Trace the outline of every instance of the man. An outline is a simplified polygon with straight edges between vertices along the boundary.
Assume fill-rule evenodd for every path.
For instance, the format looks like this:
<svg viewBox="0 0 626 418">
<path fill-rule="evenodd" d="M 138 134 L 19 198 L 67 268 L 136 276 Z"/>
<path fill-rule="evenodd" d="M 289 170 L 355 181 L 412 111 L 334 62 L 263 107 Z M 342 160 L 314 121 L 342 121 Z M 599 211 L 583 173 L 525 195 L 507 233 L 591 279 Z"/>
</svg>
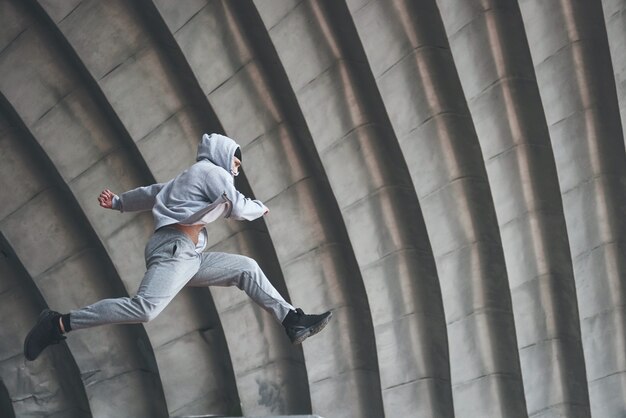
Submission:
<svg viewBox="0 0 626 418">
<path fill-rule="evenodd" d="M 135 189 L 117 196 L 107 189 L 100 194 L 98 201 L 103 208 L 130 211 L 152 210 L 155 223 L 155 232 L 145 247 L 145 255 L 147 270 L 135 296 L 101 300 L 91 305 L 63 314 L 46 309 L 40 315 L 36 324 L 26 337 L 24 345 L 25 358 L 32 361 L 48 346 L 63 341 L 67 332 L 105 324 L 148 322 L 159 314 L 184 286 L 236 286 L 243 290 L 258 304 L 273 315 L 285 328 L 287 334 L 294 344 L 298 344 L 308 337 L 322 330 L 331 318 L 331 311 L 318 315 L 308 315 L 286 302 L 272 285 L 254 260 L 240 255 L 209 252 L 203 253 L 207 240 L 205 225 L 221 217 L 251 221 L 270 212 L 262 202 L 244 197 L 234 186 L 234 177 L 238 175 L 242 157 L 239 145 L 228 137 L 216 134 L 205 135 L 199 144 L 197 162 L 168 182 Z"/>
</svg>

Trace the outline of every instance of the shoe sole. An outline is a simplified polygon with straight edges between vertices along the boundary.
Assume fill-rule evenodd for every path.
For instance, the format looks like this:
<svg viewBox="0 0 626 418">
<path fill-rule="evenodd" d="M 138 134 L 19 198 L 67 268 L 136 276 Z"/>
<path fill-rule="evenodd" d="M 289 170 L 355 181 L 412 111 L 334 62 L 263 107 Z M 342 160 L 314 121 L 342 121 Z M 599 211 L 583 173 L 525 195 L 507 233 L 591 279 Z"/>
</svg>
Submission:
<svg viewBox="0 0 626 418">
<path fill-rule="evenodd" d="M 301 344 L 305 339 L 318 333 L 323 330 L 323 329 L 329 322 L 332 317 L 332 312 L 330 312 L 329 315 L 317 324 L 310 328 L 304 331 L 301 335 L 297 335 L 295 339 L 292 342 L 294 345 Z"/>
<path fill-rule="evenodd" d="M 24 342 L 23 352 L 26 359 L 30 361 L 34 361 L 39 355 L 40 353 L 36 356 L 33 358 L 29 358 L 27 355 L 27 347 L 29 344 L 31 338 L 34 331 L 37 327 L 45 318 L 51 311 L 50 309 L 44 309 L 39 315 L 38 319 L 36 323 L 26 337 L 25 341 Z"/>
</svg>

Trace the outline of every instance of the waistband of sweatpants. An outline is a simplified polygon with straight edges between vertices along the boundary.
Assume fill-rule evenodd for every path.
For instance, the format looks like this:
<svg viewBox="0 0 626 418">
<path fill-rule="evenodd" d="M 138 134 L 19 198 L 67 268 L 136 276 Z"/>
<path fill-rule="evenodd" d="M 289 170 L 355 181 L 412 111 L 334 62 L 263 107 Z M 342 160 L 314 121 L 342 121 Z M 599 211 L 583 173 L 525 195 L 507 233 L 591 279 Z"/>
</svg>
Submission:
<svg viewBox="0 0 626 418">
<path fill-rule="evenodd" d="M 154 233 L 154 235 L 163 240 L 172 239 L 182 239 L 188 241 L 193 248 L 195 245 L 189 236 L 172 225 L 167 225 L 157 229 Z"/>
</svg>

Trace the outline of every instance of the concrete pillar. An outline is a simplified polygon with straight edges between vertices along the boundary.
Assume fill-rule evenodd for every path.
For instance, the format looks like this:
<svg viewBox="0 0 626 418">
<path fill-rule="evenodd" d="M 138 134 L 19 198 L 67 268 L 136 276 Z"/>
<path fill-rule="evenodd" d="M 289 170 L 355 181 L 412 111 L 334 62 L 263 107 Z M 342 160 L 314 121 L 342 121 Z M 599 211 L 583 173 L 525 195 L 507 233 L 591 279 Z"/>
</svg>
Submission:
<svg viewBox="0 0 626 418">
<path fill-rule="evenodd" d="M 0 96 L 0 115 L 12 129 L 3 129 L 2 178 L 9 180 L 7 186 L 0 188 L 0 199 L 8 203 L 0 215 L 0 231 L 17 259 L 36 286 L 30 293 L 44 298 L 52 309 L 65 312 L 77 306 L 82 306 L 102 298 L 120 296 L 119 279 L 106 254 L 56 169 L 44 156 L 31 134 L 4 96 Z M 77 334 L 67 342 L 81 375 L 92 413 L 97 416 L 131 413 L 139 417 L 161 417 L 166 415 L 164 401 L 152 352 L 139 349 L 148 342 L 142 327 L 131 326 L 122 328 L 98 328 L 89 333 Z M 34 323 L 22 324 L 23 333 L 13 342 L 18 344 L 20 354 L 11 358 L 24 362 L 21 352 L 23 339 Z M 46 360 L 23 363 L 24 372 L 33 376 Z M 15 364 L 7 370 L 14 377 Z M 22 86 L 21 93 L 29 90 Z M 109 402 L 112 397 L 116 399 L 115 403 Z M 2 90 L 9 90 L 4 84 Z"/>
<path fill-rule="evenodd" d="M 129 294 L 134 294 L 145 272 L 144 247 L 154 228 L 150 214 L 102 213 L 93 198 L 106 186 L 117 193 L 139 186 L 168 179 L 194 161 L 198 135 L 188 135 L 195 122 L 185 110 L 178 94 L 176 80 L 171 74 L 151 36 L 128 3 L 90 1 L 62 10 L 48 3 L 42 3 L 42 15 L 47 13 L 50 20 L 56 19 L 59 36 L 65 44 L 91 91 L 92 96 L 99 96 L 111 108 L 94 110 L 106 122 L 101 125 L 95 123 L 80 127 L 97 137 L 103 145 L 114 142 L 120 151 L 107 153 L 100 150 L 100 158 L 76 180 L 69 179 L 80 197 L 85 211 L 104 240 L 112 259 L 119 271 Z M 224 413 L 237 413 L 240 409 L 226 347 L 219 321 L 209 294 L 185 289 L 159 317 L 145 326 L 152 343 L 170 413 L 193 413 L 208 410 Z M 163 141 L 169 144 L 175 136 L 178 147 L 170 146 L 167 159 L 161 159 L 164 154 Z M 53 126 L 64 126 L 55 119 L 48 122 Z M 152 160 L 158 157 L 162 163 L 156 166 Z M 70 110 L 80 114 L 77 107 Z M 111 132 L 111 127 L 117 128 L 117 132 Z"/>
<path fill-rule="evenodd" d="M 211 288 L 227 343 L 243 414 L 307 413 L 311 410 L 308 384 L 301 347 L 292 346 L 285 334 L 284 328 L 270 315 L 262 310 L 244 293 L 237 289 L 225 289 Z M 143 1 L 136 4 L 136 8 L 158 43 L 167 46 L 163 50 L 168 66 L 173 69 L 180 86 L 180 95 L 187 109 L 178 113 L 187 114 L 191 123 L 178 123 L 183 129 L 159 129 L 160 145 L 167 147 L 175 139 L 184 144 L 191 137 L 196 145 L 203 132 L 223 132 L 223 128 L 201 88 L 174 36 L 171 21 L 172 14 L 184 17 L 186 12 L 196 13 L 194 5 L 188 10 L 180 5 L 171 10 L 171 2 L 160 9 L 151 1 Z M 276 257 L 274 247 L 262 218 L 253 222 L 222 221 L 209 225 L 209 251 L 226 251 L 250 256 L 258 262 L 270 280 L 286 299 L 290 299 Z M 247 196 L 254 197 L 244 173 L 236 178 L 235 186 Z M 165 168 L 161 162 L 160 153 L 145 153 L 152 166 Z M 195 160 L 195 154 L 189 158 L 181 170 Z M 255 356 L 249 350 L 256 347 Z"/>
<path fill-rule="evenodd" d="M 24 359 L 23 353 L 24 330 L 28 330 L 37 320 L 39 314 L 46 306 L 35 285 L 0 232 L 0 313 L 3 319 L 3 324 L 0 328 L 0 350 L 3 354 L 0 360 L 0 416 L 8 418 L 19 416 L 65 416 L 69 418 L 92 417 L 91 412 L 79 370 L 67 345 L 63 343 L 42 353 L 36 364 L 27 363 Z M 2 156 L 11 155 L 10 151 L 3 149 Z"/>
<path fill-rule="evenodd" d="M 492 198 L 481 152 L 441 21 L 435 2 L 379 1 L 364 2 L 350 1 L 349 5 L 386 109 L 410 171 L 420 202 L 438 270 L 447 324 L 454 412 L 457 417 L 492 416 L 522 417 L 526 415 L 513 317 L 505 264 Z"/>
<path fill-rule="evenodd" d="M 452 415 L 447 338 L 440 290 L 431 249 L 418 201 L 405 162 L 374 82 L 347 7 L 340 2 L 301 2 L 284 16 L 284 11 L 267 2 L 259 1 L 255 4 L 291 85 L 314 146 L 326 173 L 346 226 L 361 273 L 372 313 L 380 372 L 385 414 L 389 416 L 448 416 Z M 247 26 L 254 27 L 251 20 Z"/>
<path fill-rule="evenodd" d="M 307 312 L 334 309 L 335 317 L 324 332 L 304 344 L 312 407 L 314 412 L 336 416 L 380 416 L 380 389 L 371 319 L 358 269 L 349 245 L 344 226 L 336 217 L 336 203 L 329 189 L 319 161 L 309 155 L 310 144 L 294 134 L 294 125 L 286 118 L 284 96 L 272 94 L 272 89 L 279 78 L 276 74 L 267 72 L 264 62 L 258 61 L 232 4 L 228 2 L 212 2 L 193 15 L 178 30 L 172 29 L 174 35 L 226 132 L 242 143 L 245 159 L 245 172 L 256 197 L 264 201 L 272 211 L 265 219 L 282 269 L 292 302 Z"/>
<path fill-rule="evenodd" d="M 586 366 L 592 416 L 619 416 L 626 407 L 626 325 L 625 301 L 626 297 L 626 260 L 623 241 L 626 231 L 625 211 L 626 207 L 626 160 L 615 85 L 604 19 L 600 2 L 570 0 L 554 1 L 522 0 L 520 5 L 553 147 L 562 196 L 577 289 L 581 324 L 581 332 Z"/>
<path fill-rule="evenodd" d="M 589 417 L 588 394 L 578 315 L 577 300 L 567 233 L 550 139 L 519 8 L 516 2 L 489 2 L 467 1 L 461 6 L 455 1 L 437 0 L 460 78 L 481 146 L 500 228 L 511 291 L 525 392 L 529 415 L 538 417 L 559 415 L 571 417 Z"/>
</svg>

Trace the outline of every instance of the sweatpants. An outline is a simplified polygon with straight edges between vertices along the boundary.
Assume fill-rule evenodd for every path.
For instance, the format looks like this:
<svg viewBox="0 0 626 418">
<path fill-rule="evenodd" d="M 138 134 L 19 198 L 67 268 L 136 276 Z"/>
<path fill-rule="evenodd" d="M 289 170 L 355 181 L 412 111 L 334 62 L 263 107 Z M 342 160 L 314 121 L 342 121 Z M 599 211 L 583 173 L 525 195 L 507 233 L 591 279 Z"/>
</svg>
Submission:
<svg viewBox="0 0 626 418">
<path fill-rule="evenodd" d="M 254 259 L 240 255 L 215 252 L 198 253 L 192 240 L 182 232 L 172 227 L 163 227 L 154 233 L 145 248 L 146 272 L 135 296 L 101 300 L 91 305 L 70 312 L 70 323 L 72 331 L 107 324 L 132 323 L 148 322 L 159 314 L 183 287 L 235 286 L 244 291 L 259 305 L 273 315 L 278 322 L 282 322 L 289 311 L 295 309 L 276 291 Z"/>
</svg>

